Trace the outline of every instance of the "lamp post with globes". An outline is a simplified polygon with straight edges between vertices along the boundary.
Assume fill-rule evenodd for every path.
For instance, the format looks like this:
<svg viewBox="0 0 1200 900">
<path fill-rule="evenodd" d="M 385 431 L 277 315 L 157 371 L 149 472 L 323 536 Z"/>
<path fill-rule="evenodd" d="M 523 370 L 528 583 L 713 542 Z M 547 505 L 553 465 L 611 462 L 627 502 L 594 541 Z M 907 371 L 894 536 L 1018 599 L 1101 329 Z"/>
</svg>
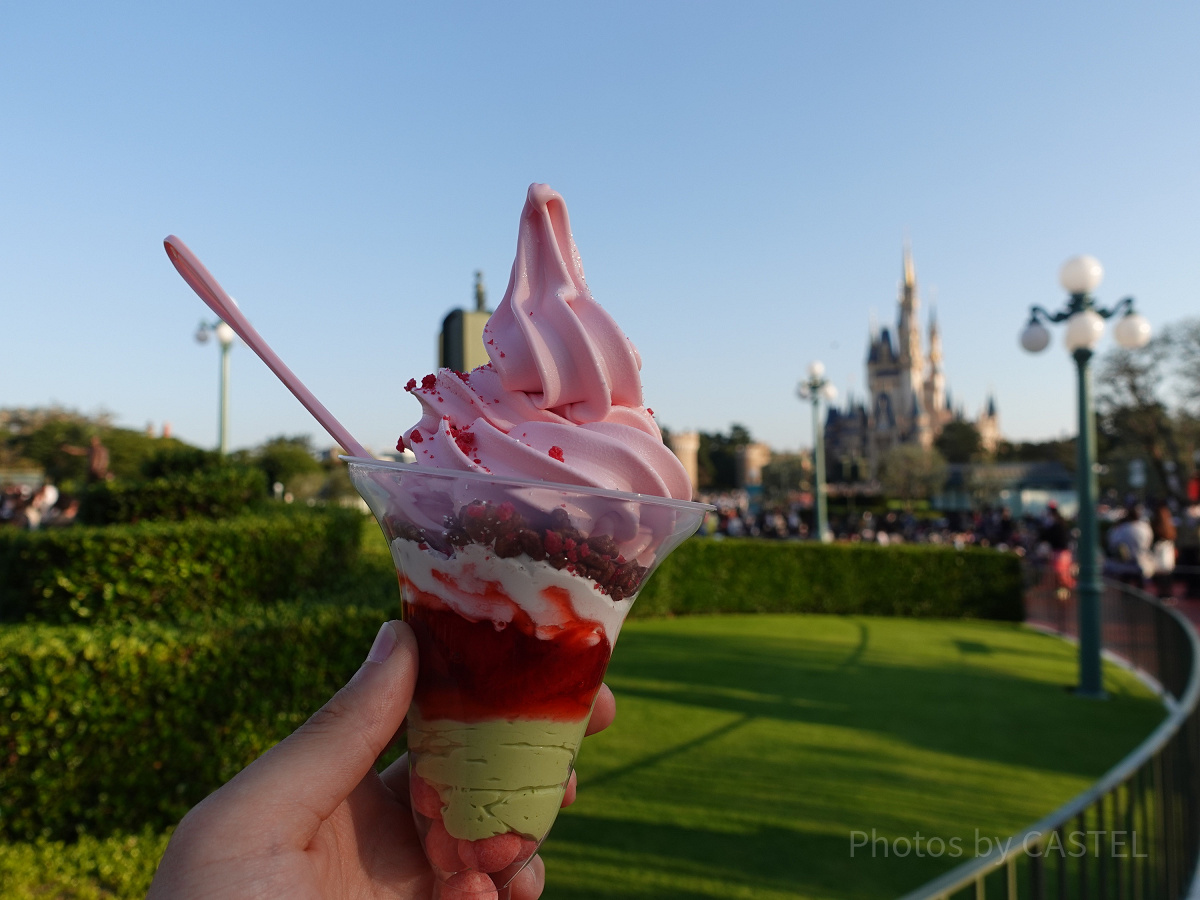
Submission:
<svg viewBox="0 0 1200 900">
<path fill-rule="evenodd" d="M 219 451 L 222 456 L 226 455 L 228 450 L 228 419 L 230 368 L 230 351 L 235 335 L 233 329 L 221 319 L 211 323 L 202 321 L 195 334 L 196 341 L 201 344 L 206 344 L 211 334 L 215 334 L 217 341 L 221 348 L 219 419 L 218 439 Z"/>
<path fill-rule="evenodd" d="M 1132 349 L 1144 346 L 1150 338 L 1150 324 L 1135 311 L 1133 297 L 1125 297 L 1109 310 L 1099 306 L 1092 295 L 1103 278 L 1103 267 L 1094 257 L 1083 255 L 1070 258 L 1060 269 L 1060 283 L 1070 295 L 1065 309 L 1052 314 L 1036 304 L 1031 307 L 1029 320 L 1020 337 L 1021 346 L 1031 353 L 1042 352 L 1050 343 L 1050 334 L 1045 323 L 1067 322 L 1064 343 L 1076 362 L 1078 399 L 1077 488 L 1079 503 L 1078 585 L 1079 675 L 1078 695 L 1102 699 L 1100 598 L 1101 594 L 1100 558 L 1096 506 L 1098 487 L 1096 468 L 1096 436 L 1093 406 L 1090 361 L 1104 331 L 1105 320 L 1120 315 L 1113 336 L 1123 348 Z"/>
<path fill-rule="evenodd" d="M 833 540 L 828 525 L 826 494 L 824 451 L 819 407 L 821 398 L 831 401 L 836 398 L 836 387 L 824 377 L 825 369 L 821 362 L 815 361 L 809 366 L 809 377 L 797 384 L 797 396 L 804 400 L 811 400 L 813 422 L 814 499 L 817 539 L 823 542 Z"/>
</svg>

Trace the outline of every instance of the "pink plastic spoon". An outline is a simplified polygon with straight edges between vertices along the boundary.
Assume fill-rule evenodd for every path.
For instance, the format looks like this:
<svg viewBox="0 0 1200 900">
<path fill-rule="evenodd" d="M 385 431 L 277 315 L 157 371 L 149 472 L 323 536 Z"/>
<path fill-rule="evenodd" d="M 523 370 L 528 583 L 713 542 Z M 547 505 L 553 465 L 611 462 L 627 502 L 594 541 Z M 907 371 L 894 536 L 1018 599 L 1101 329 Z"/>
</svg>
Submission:
<svg viewBox="0 0 1200 900">
<path fill-rule="evenodd" d="M 314 396 L 282 361 L 244 317 L 234 302 L 202 263 L 178 237 L 170 235 L 163 241 L 168 257 L 184 279 L 209 308 L 231 327 L 234 331 L 263 361 L 337 443 L 352 457 L 371 458 L 370 454 Z"/>
</svg>

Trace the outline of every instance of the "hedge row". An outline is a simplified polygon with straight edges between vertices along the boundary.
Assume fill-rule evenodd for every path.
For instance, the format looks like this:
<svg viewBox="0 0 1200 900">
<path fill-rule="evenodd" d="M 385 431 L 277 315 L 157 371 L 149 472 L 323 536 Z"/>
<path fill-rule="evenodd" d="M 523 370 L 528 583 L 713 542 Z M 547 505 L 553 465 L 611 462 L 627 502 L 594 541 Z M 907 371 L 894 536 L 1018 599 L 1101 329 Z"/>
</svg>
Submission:
<svg viewBox="0 0 1200 900">
<path fill-rule="evenodd" d="M 1015 555 L 980 549 L 961 550 L 925 545 L 823 544 L 808 542 L 777 542 L 749 539 L 693 539 L 686 542 L 660 565 L 633 607 L 632 616 L 710 613 L 812 613 L 984 618 L 1015 621 L 1023 619 L 1020 561 Z"/>
<path fill-rule="evenodd" d="M 350 677 L 361 663 L 381 622 L 398 615 L 398 599 L 393 609 L 334 606 L 276 605 L 241 614 L 215 613 L 202 627 L 186 628 L 157 623 L 101 627 L 22 624 L 0 630 L 0 840 L 72 839 L 85 832 L 97 836 L 165 827 L 301 723 Z"/>
<path fill-rule="evenodd" d="M 26 843 L 0 844 L 0 895 L 6 900 L 111 900 L 117 898 L 144 898 L 170 835 L 148 829 L 140 833 L 100 838 L 85 835 L 75 842 L 42 840 Z"/>
<path fill-rule="evenodd" d="M 261 506 L 267 497 L 266 476 L 260 469 L 248 467 L 224 467 L 183 473 L 173 472 L 146 480 L 130 482 L 119 481 L 99 483 L 88 487 L 82 495 L 79 516 L 81 524 L 104 525 L 148 520 L 179 521 L 198 517 L 223 518 L 246 513 L 256 505 Z"/>
<path fill-rule="evenodd" d="M 305 590 L 324 588 L 345 577 L 357 557 L 365 518 L 356 510 L 329 508 L 310 510 L 306 508 L 220 521 L 195 520 L 184 523 L 153 522 L 103 527 L 79 527 L 43 532 L 26 532 L 10 529 L 0 532 L 0 621 L 34 620 L 59 623 L 87 621 L 96 623 L 150 619 L 176 619 L 193 611 L 290 599 Z"/>
<path fill-rule="evenodd" d="M 39 533 L 0 532 L 0 620 L 33 619 L 59 623 L 173 617 L 195 610 L 289 598 L 306 589 L 322 589 L 347 576 L 357 556 L 364 518 L 351 510 L 328 508 L 214 522 L 156 523 Z M 988 550 L 961 550 L 921 545 L 882 547 L 876 545 L 695 539 L 686 542 L 661 565 L 634 607 L 633 616 L 700 613 L 792 612 L 989 618 L 1015 621 L 1022 619 L 1020 566 L 1017 557 Z"/>
<path fill-rule="evenodd" d="M 238 611 L 217 608 L 205 621 L 180 624 L 158 621 L 106 626 L 21 624 L 0 629 L 0 834 L 0 840 L 71 839 L 84 832 L 99 835 L 164 827 L 296 726 L 333 693 L 359 665 L 380 622 L 398 613 L 398 595 L 385 555 L 354 567 L 370 606 L 279 604 Z M 1021 618 L 1020 573 L 1016 557 L 989 551 L 961 551 L 922 547 L 829 546 L 755 541 L 692 540 L 663 565 L 635 605 L 635 615 L 759 611 Z"/>
</svg>

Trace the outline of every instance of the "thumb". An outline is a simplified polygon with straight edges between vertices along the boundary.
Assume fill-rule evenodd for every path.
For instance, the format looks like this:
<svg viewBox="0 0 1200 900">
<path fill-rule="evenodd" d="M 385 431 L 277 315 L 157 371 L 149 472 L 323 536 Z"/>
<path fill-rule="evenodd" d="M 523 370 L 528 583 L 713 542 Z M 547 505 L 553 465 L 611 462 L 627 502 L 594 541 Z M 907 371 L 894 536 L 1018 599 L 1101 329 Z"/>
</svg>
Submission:
<svg viewBox="0 0 1200 900">
<path fill-rule="evenodd" d="M 243 800 L 264 810 L 277 809 L 281 800 L 307 809 L 321 821 L 328 817 L 364 777 L 398 731 L 409 708 L 417 673 L 417 647 L 411 628 L 400 620 L 383 623 L 363 664 L 347 684 L 295 732 L 242 772 L 236 780 Z"/>
</svg>

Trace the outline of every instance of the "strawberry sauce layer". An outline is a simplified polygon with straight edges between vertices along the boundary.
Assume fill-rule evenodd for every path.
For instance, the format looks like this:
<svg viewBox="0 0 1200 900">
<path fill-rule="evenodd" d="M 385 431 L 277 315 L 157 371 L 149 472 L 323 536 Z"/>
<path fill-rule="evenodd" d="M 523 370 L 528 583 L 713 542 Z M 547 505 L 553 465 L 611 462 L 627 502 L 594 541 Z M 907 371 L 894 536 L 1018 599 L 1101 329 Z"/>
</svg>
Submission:
<svg viewBox="0 0 1200 900">
<path fill-rule="evenodd" d="M 595 622 L 577 619 L 552 629 L 540 628 L 518 607 L 508 622 L 494 622 L 486 617 L 474 622 L 424 592 L 415 593 L 411 584 L 404 584 L 403 618 L 412 628 L 418 643 L 420 664 L 414 700 L 425 719 L 444 718 L 467 722 L 493 718 L 577 721 L 587 717 L 611 656 L 611 645 Z"/>
</svg>

